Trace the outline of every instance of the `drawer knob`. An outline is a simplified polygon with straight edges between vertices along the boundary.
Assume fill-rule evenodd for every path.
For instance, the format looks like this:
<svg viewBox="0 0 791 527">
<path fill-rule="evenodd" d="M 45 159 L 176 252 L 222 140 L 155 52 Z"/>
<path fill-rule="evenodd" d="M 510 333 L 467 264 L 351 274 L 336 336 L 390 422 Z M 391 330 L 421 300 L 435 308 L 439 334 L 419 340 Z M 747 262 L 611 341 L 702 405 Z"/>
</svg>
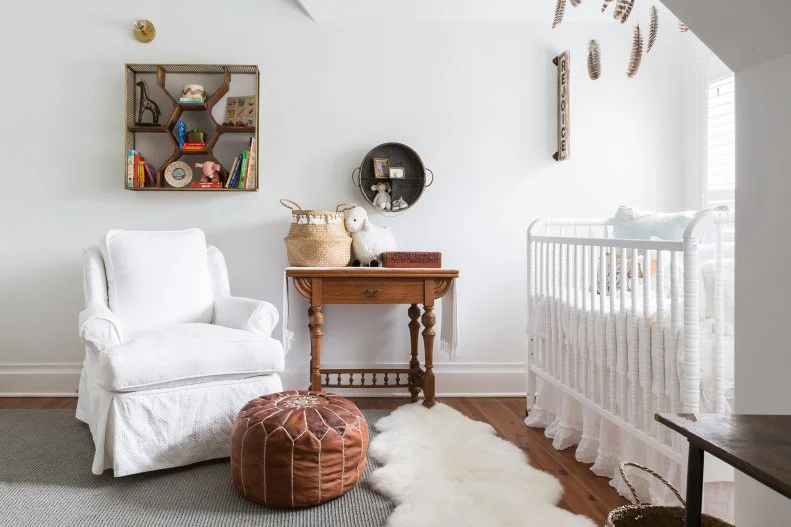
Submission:
<svg viewBox="0 0 791 527">
<path fill-rule="evenodd" d="M 382 291 L 381 289 L 370 289 L 370 288 L 364 290 L 364 295 L 367 297 L 372 298 L 381 295 Z"/>
</svg>

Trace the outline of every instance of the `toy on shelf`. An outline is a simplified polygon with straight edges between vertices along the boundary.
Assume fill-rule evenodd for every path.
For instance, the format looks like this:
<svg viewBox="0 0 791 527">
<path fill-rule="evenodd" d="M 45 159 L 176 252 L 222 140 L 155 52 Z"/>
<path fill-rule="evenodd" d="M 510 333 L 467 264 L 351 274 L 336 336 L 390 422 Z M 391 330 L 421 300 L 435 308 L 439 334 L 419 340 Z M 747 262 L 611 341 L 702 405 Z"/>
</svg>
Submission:
<svg viewBox="0 0 791 527">
<path fill-rule="evenodd" d="M 136 124 L 140 126 L 154 126 L 159 124 L 160 110 L 158 106 L 149 96 L 147 83 L 142 79 L 135 84 L 140 87 L 140 94 L 138 110 L 137 122 Z M 150 111 L 152 115 L 152 123 L 143 123 L 143 115 L 145 111 Z"/>
<path fill-rule="evenodd" d="M 390 184 L 383 183 L 379 182 L 371 186 L 371 190 L 377 192 L 372 204 L 381 210 L 392 210 L 391 188 Z"/>
<path fill-rule="evenodd" d="M 186 125 L 183 120 L 178 120 L 176 127 L 176 133 L 179 150 L 183 149 L 184 144 L 186 140 Z"/>
<path fill-rule="evenodd" d="M 218 163 L 211 161 L 207 161 L 203 163 L 196 162 L 194 166 L 197 168 L 201 168 L 203 174 L 200 181 L 204 183 L 213 181 L 216 178 L 218 178 L 222 167 Z"/>
<path fill-rule="evenodd" d="M 205 143 L 205 133 L 202 129 L 198 128 L 192 128 L 187 134 L 187 142 L 192 143 Z"/>
<path fill-rule="evenodd" d="M 402 210 L 403 209 L 407 209 L 409 205 L 408 204 L 403 198 L 404 197 L 400 197 L 399 199 L 393 201 L 391 210 L 394 211 Z"/>
</svg>

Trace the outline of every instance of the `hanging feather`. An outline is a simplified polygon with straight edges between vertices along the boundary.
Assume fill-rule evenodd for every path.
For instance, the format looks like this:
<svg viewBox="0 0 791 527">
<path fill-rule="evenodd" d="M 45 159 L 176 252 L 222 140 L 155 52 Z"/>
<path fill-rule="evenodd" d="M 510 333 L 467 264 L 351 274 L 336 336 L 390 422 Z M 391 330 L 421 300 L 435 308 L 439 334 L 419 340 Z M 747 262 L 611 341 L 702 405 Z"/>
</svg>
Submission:
<svg viewBox="0 0 791 527">
<path fill-rule="evenodd" d="M 678 25 L 679 31 L 685 33 L 689 31 L 689 27 L 684 23 L 680 20 L 679 19 Z"/>
<path fill-rule="evenodd" d="M 615 8 L 614 15 L 614 19 L 619 20 L 622 24 L 627 21 L 632 11 L 635 1 L 636 0 L 618 0 Z"/>
<path fill-rule="evenodd" d="M 650 27 L 647 45 L 646 53 L 650 52 L 654 46 L 658 35 L 659 25 L 659 14 L 658 10 L 656 6 L 651 7 L 650 23 Z"/>
<path fill-rule="evenodd" d="M 575 7 L 576 7 L 580 5 L 582 0 L 570 0 L 571 5 Z"/>
<path fill-rule="evenodd" d="M 604 2 L 601 9 L 601 12 L 604 13 L 612 2 L 614 1 L 612 0 L 604 0 Z"/>
<path fill-rule="evenodd" d="M 627 76 L 631 78 L 635 77 L 640 67 L 643 56 L 643 38 L 639 23 L 634 30 L 633 41 L 630 56 L 627 72 Z"/>
<path fill-rule="evenodd" d="M 552 27 L 553 29 L 557 27 L 563 20 L 565 13 L 566 4 L 566 0 L 557 0 L 557 4 L 555 10 L 554 19 Z"/>
<path fill-rule="evenodd" d="M 601 76 L 601 67 L 600 48 L 599 43 L 595 40 L 590 40 L 589 44 L 588 65 L 588 72 L 591 79 L 596 80 Z"/>
</svg>

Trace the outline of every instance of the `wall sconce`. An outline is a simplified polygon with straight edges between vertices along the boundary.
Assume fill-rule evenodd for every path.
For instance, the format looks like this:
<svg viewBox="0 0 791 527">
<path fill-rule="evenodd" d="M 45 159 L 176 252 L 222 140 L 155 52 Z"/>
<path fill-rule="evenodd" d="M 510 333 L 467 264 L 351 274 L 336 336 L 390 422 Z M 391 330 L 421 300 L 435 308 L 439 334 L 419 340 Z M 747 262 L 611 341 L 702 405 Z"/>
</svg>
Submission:
<svg viewBox="0 0 791 527">
<path fill-rule="evenodd" d="M 154 40 L 156 36 L 156 29 L 151 21 L 144 19 L 139 19 L 133 25 L 133 34 L 137 40 L 143 43 L 148 43 Z"/>
</svg>

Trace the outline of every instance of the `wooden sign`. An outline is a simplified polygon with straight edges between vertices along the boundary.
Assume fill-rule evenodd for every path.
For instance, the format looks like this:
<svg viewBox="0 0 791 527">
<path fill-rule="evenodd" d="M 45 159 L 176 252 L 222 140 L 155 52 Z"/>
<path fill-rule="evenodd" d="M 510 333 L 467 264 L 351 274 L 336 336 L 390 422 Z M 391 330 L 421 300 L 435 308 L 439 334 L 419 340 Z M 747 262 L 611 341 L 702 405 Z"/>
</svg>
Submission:
<svg viewBox="0 0 791 527">
<path fill-rule="evenodd" d="M 567 160 L 570 155 L 570 116 L 569 93 L 570 69 L 570 52 L 567 50 L 562 53 L 553 59 L 553 64 L 557 65 L 558 110 L 558 151 L 552 156 L 557 161 Z"/>
</svg>

